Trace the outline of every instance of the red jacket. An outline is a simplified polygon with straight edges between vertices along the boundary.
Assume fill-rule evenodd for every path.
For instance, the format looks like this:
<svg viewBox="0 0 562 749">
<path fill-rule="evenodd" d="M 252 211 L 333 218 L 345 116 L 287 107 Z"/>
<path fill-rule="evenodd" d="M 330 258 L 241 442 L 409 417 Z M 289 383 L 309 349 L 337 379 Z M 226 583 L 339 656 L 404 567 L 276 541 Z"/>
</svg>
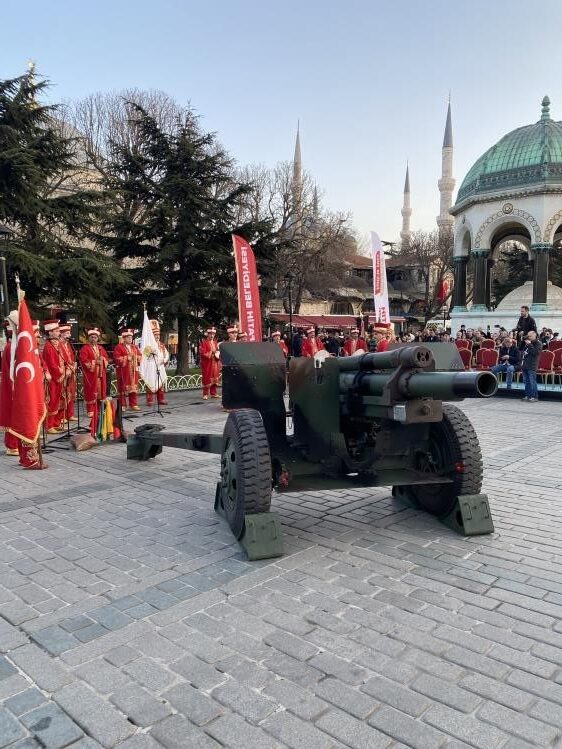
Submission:
<svg viewBox="0 0 562 749">
<path fill-rule="evenodd" d="M 324 345 L 319 338 L 313 338 L 311 339 L 307 338 L 302 342 L 301 356 L 309 358 L 313 358 L 317 352 L 325 349 Z"/>
<path fill-rule="evenodd" d="M 356 339 L 348 338 L 343 347 L 343 356 L 350 356 L 354 354 L 358 349 L 367 352 L 367 346 L 365 340 L 361 338 Z"/>
</svg>

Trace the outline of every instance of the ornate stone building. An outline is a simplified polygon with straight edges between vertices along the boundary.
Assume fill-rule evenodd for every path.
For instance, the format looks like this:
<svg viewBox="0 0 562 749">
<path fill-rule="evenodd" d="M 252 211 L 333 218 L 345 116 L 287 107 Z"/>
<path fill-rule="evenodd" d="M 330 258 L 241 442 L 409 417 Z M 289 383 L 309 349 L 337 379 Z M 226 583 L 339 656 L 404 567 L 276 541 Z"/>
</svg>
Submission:
<svg viewBox="0 0 562 749">
<path fill-rule="evenodd" d="M 463 323 L 470 327 L 501 323 L 508 329 L 516 323 L 514 301 L 530 304 L 538 325 L 562 329 L 562 308 L 551 303 L 560 298 L 559 292 L 548 281 L 549 256 L 562 244 L 562 122 L 555 122 L 550 115 L 550 99 L 544 96 L 540 121 L 510 132 L 481 156 L 470 169 L 459 189 L 456 202 L 450 212 L 454 218 L 454 255 L 455 277 L 452 322 L 453 332 Z M 514 241 L 526 248 L 533 270 L 533 283 L 524 285 L 500 302 L 496 310 L 491 311 L 491 280 L 494 263 L 498 260 L 500 249 L 505 243 Z M 467 306 L 467 270 L 470 263 L 473 275 L 473 303 Z"/>
</svg>

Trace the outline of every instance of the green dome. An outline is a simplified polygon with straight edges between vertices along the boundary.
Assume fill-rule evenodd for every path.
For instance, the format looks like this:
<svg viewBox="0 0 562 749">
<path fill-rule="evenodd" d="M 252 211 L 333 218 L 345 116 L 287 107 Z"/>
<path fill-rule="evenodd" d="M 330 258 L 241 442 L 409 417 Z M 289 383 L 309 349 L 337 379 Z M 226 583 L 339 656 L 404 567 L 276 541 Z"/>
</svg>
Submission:
<svg viewBox="0 0 562 749">
<path fill-rule="evenodd" d="M 549 110 L 550 100 L 545 96 L 542 102 L 542 117 L 537 123 L 516 129 L 506 135 L 475 162 L 463 181 L 457 195 L 457 203 L 473 195 L 529 185 L 552 184 L 562 184 L 562 122 L 556 122 L 551 119 Z"/>
</svg>

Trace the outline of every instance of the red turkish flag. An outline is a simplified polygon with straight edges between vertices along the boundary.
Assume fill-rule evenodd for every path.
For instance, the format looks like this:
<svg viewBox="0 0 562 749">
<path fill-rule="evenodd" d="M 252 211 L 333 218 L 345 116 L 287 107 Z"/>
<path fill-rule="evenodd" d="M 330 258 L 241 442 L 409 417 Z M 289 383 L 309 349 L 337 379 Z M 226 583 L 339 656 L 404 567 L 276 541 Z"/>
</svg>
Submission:
<svg viewBox="0 0 562 749">
<path fill-rule="evenodd" d="M 18 438 L 27 443 L 34 444 L 38 438 L 42 423 L 46 415 L 45 395 L 43 381 L 43 373 L 33 326 L 25 300 L 19 303 L 19 321 L 16 339 L 11 342 L 15 347 L 15 359 L 13 393 L 11 420 L 8 430 Z"/>
<path fill-rule="evenodd" d="M 437 302 L 443 303 L 446 299 L 449 293 L 449 281 L 445 279 L 441 282 L 437 298 Z"/>
</svg>

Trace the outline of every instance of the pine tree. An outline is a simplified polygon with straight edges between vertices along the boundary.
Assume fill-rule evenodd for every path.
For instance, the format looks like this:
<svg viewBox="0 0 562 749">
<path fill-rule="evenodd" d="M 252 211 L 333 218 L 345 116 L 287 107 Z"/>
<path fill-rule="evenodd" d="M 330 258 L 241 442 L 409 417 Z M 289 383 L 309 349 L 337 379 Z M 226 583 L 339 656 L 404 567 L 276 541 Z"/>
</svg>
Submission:
<svg viewBox="0 0 562 749">
<path fill-rule="evenodd" d="M 130 321 L 141 310 L 141 301 L 146 301 L 150 312 L 178 323 L 178 373 L 187 370 L 189 346 L 209 324 L 219 325 L 237 317 L 236 289 L 231 234 L 238 233 L 254 244 L 260 270 L 266 280 L 274 242 L 269 221 L 241 221 L 241 205 L 251 189 L 250 185 L 235 181 L 232 161 L 217 142 L 214 134 L 202 132 L 193 113 L 183 112 L 172 132 L 163 130 L 155 119 L 140 106 L 132 104 L 138 131 L 133 144 L 112 143 L 110 162 L 105 167 L 106 181 L 105 188 L 114 208 L 107 217 L 100 242 L 131 274 L 136 289 L 122 302 L 121 311 Z"/>
<path fill-rule="evenodd" d="M 89 239 L 92 227 L 98 219 L 102 208 L 102 194 L 91 179 L 80 157 L 80 139 L 70 132 L 57 117 L 57 107 L 41 104 L 40 99 L 48 84 L 44 81 L 37 82 L 32 71 L 18 78 L 0 81 L 0 220 L 12 230 L 7 259 L 10 285 L 13 290 L 14 275 L 18 273 L 29 300 L 36 309 L 53 306 L 72 307 L 86 324 L 93 323 L 109 324 L 108 309 L 111 301 L 126 282 L 126 276 L 111 259 L 94 249 Z"/>
</svg>

